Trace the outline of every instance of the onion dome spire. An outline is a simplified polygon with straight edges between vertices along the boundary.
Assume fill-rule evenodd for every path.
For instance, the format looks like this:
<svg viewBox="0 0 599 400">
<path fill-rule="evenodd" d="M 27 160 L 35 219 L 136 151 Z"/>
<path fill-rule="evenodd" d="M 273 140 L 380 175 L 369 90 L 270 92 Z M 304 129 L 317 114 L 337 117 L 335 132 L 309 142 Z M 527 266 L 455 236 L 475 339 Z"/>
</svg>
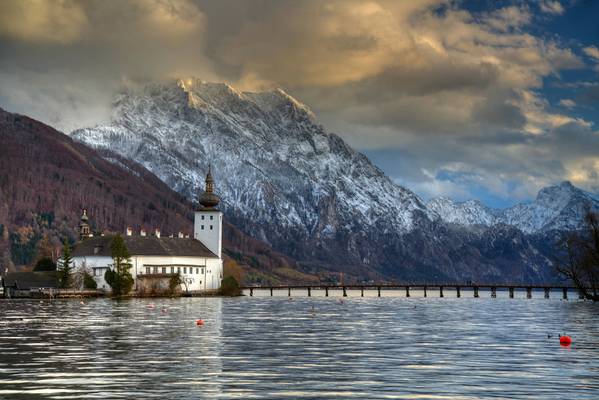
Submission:
<svg viewBox="0 0 599 400">
<path fill-rule="evenodd" d="M 205 181 L 205 191 L 200 195 L 199 202 L 201 206 L 202 210 L 216 210 L 216 206 L 218 205 L 220 200 L 218 196 L 214 192 L 214 181 L 211 174 L 211 165 L 209 168 Z"/>
<path fill-rule="evenodd" d="M 84 240 L 86 238 L 90 236 L 90 232 L 89 219 L 87 213 L 87 209 L 83 209 L 83 214 L 80 221 L 79 228 L 80 240 Z"/>
</svg>

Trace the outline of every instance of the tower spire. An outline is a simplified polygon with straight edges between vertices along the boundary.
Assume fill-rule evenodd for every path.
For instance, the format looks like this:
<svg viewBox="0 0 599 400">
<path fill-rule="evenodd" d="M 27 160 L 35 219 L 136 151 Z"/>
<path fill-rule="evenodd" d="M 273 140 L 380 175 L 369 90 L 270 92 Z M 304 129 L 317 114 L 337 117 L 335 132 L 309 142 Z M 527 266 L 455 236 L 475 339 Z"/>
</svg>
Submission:
<svg viewBox="0 0 599 400">
<path fill-rule="evenodd" d="M 87 213 L 87 209 L 83 208 L 83 213 L 80 220 L 79 229 L 79 239 L 82 240 L 90 236 L 90 232 L 89 219 Z"/>
<path fill-rule="evenodd" d="M 215 210 L 220 201 L 219 197 L 214 193 L 214 181 L 212 177 L 211 170 L 211 164 L 209 167 L 205 180 L 205 188 L 204 192 L 200 195 L 199 200 L 200 205 L 202 206 L 202 210 Z"/>
</svg>

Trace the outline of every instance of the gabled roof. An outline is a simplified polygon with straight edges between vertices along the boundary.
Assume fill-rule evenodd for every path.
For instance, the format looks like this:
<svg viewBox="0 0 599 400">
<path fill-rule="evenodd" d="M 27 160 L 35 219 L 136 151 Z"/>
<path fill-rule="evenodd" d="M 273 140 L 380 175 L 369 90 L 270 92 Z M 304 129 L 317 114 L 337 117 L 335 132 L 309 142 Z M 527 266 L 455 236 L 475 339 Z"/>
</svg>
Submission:
<svg viewBox="0 0 599 400">
<path fill-rule="evenodd" d="M 20 290 L 27 290 L 33 288 L 58 288 L 58 283 L 55 271 L 49 271 L 47 272 L 15 272 L 7 273 L 4 278 L 4 285 L 7 287 L 14 287 Z"/>
<path fill-rule="evenodd" d="M 176 238 L 148 236 L 122 236 L 125 244 L 131 256 L 186 256 L 212 258 L 219 258 L 212 252 L 201 242 L 192 238 Z M 114 236 L 104 236 L 88 238 L 78 243 L 73 251 L 73 257 L 98 256 L 104 256 L 111 257 L 111 243 Z"/>
</svg>

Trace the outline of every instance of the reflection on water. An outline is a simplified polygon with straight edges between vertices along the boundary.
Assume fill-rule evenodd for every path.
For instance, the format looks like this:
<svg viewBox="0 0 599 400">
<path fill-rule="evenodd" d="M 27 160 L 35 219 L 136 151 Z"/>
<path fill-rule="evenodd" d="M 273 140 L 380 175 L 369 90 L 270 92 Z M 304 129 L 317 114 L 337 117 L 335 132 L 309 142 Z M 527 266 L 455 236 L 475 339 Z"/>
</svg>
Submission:
<svg viewBox="0 0 599 400">
<path fill-rule="evenodd" d="M 291 299 L 278 297 L 136 300 L 91 300 L 82 306 L 78 301 L 0 301 L 0 399 L 142 398 L 290 398 L 461 398 L 490 398 L 599 399 L 599 306 L 583 301 L 561 301 L 557 295 L 549 299 L 489 299 L 481 294 L 481 299 L 463 298 L 347 298 L 342 304 L 335 298 L 304 297 Z M 559 345 L 557 335 L 565 332 L 574 338 L 573 346 L 566 348 Z M 194 324 L 198 317 L 207 321 L 202 328 Z"/>
</svg>

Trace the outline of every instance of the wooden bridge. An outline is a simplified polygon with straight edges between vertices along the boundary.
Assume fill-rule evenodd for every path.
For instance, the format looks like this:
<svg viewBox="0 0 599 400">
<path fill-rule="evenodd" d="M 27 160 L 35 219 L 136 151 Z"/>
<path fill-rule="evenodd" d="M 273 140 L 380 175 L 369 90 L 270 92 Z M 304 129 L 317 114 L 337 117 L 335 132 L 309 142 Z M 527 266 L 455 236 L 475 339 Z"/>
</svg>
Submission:
<svg viewBox="0 0 599 400">
<path fill-rule="evenodd" d="M 576 290 L 575 286 L 561 285 L 538 285 L 516 284 L 489 284 L 467 283 L 461 284 L 449 283 L 445 284 L 423 283 L 393 283 L 391 284 L 358 284 L 336 285 L 319 284 L 313 285 L 292 285 L 270 286 L 250 286 L 240 288 L 245 291 L 249 291 L 249 295 L 253 296 L 255 290 L 269 291 L 272 298 L 275 291 L 287 291 L 287 295 L 291 297 L 291 290 L 304 290 L 310 298 L 313 290 L 324 290 L 325 297 L 329 297 L 329 291 L 332 290 L 342 291 L 343 297 L 347 297 L 348 290 L 360 290 L 362 298 L 364 295 L 364 290 L 377 290 L 377 297 L 381 297 L 381 291 L 386 290 L 405 290 L 405 297 L 410 297 L 410 290 L 422 290 L 425 298 L 428 296 L 429 291 L 438 291 L 439 297 L 444 298 L 444 289 L 455 289 L 456 297 L 460 299 L 463 288 L 472 290 L 474 298 L 479 298 L 481 289 L 489 291 L 492 298 L 497 298 L 497 290 L 508 290 L 510 298 L 514 298 L 514 292 L 517 290 L 526 290 L 526 298 L 532 298 L 533 290 L 543 290 L 544 294 L 544 298 L 549 298 L 551 291 L 561 291 L 563 299 L 568 299 L 568 290 Z"/>
</svg>

